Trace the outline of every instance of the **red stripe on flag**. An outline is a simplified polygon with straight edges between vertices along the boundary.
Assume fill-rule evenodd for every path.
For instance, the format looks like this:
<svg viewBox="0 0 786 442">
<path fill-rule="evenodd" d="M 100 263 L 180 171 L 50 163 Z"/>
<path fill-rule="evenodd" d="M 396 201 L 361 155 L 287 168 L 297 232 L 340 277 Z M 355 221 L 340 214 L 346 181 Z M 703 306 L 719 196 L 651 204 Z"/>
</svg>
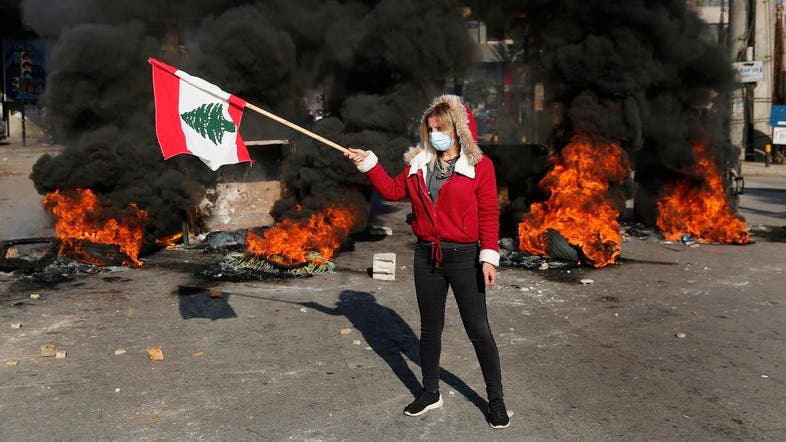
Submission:
<svg viewBox="0 0 786 442">
<path fill-rule="evenodd" d="M 157 59 L 153 58 L 149 58 L 148 61 L 150 63 L 155 67 L 158 67 L 174 75 L 177 70 L 177 69 L 172 66 L 165 63 Z"/>
<path fill-rule="evenodd" d="M 174 75 L 174 68 L 152 58 L 148 60 L 153 66 L 153 85 L 155 104 L 155 117 L 157 138 L 163 155 L 165 159 L 184 153 L 191 153 L 187 147 L 185 137 L 181 127 L 178 103 L 179 99 L 180 79 Z"/>
<path fill-rule="evenodd" d="M 230 94 L 228 111 L 232 119 L 238 128 L 236 140 L 237 154 L 239 162 L 252 161 L 239 131 L 241 121 L 245 107 L 246 101 L 233 95 Z"/>
</svg>

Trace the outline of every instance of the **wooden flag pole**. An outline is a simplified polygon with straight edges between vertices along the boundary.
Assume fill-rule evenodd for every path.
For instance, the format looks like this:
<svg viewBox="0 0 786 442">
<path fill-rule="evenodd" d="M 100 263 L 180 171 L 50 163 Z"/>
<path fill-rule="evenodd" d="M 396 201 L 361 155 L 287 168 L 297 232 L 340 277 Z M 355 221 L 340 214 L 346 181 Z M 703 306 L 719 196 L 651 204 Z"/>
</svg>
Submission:
<svg viewBox="0 0 786 442">
<path fill-rule="evenodd" d="M 351 153 L 347 148 L 340 145 L 323 137 L 304 128 L 285 119 L 267 111 L 249 103 L 246 103 L 245 106 L 250 109 L 302 133 L 327 145 L 345 153 Z"/>
</svg>

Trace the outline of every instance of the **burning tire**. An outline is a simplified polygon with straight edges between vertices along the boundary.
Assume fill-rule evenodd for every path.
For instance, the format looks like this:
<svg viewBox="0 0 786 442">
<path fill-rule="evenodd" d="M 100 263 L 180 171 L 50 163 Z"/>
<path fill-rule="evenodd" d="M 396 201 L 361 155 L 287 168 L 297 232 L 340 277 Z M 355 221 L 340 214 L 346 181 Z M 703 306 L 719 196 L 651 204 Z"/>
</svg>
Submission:
<svg viewBox="0 0 786 442">
<path fill-rule="evenodd" d="M 546 232 L 548 247 L 548 253 L 551 257 L 575 263 L 579 261 L 579 255 L 577 249 L 571 246 L 568 242 L 559 232 L 553 229 L 549 228 Z"/>
</svg>

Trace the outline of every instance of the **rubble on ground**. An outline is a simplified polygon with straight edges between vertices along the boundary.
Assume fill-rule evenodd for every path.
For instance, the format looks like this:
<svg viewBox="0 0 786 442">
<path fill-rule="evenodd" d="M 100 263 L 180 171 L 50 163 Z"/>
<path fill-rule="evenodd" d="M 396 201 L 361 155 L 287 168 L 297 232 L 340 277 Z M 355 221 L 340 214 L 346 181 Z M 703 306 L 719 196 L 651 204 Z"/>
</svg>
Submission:
<svg viewBox="0 0 786 442">
<path fill-rule="evenodd" d="M 235 282 L 258 280 L 266 280 L 285 279 L 311 276 L 316 274 L 331 273 L 335 272 L 335 264 L 331 261 L 323 261 L 317 252 L 310 252 L 308 256 L 309 262 L 294 267 L 280 267 L 267 260 L 259 258 L 249 254 L 232 252 L 228 254 L 218 262 L 209 265 L 199 271 L 198 275 L 207 279 Z"/>
</svg>

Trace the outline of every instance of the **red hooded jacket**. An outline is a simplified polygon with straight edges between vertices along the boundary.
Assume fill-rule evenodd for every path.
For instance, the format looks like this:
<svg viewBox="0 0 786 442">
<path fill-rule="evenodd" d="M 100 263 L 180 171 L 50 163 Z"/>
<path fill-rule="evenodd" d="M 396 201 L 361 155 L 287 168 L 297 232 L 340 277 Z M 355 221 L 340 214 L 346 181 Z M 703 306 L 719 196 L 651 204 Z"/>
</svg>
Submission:
<svg viewBox="0 0 786 442">
<path fill-rule="evenodd" d="M 444 101 L 455 107 L 463 116 L 464 126 L 457 125 L 457 133 L 461 147 L 461 153 L 456 163 L 453 175 L 443 184 L 436 201 L 432 203 L 425 181 L 428 164 L 435 154 L 432 148 L 427 148 L 422 144 L 410 150 L 405 157 L 409 164 L 393 179 L 378 162 L 377 158 L 372 151 L 359 168 L 364 172 L 380 195 L 387 200 L 399 200 L 409 197 L 413 212 L 412 231 L 418 238 L 432 243 L 432 258 L 439 264 L 441 257 L 440 241 L 463 243 L 480 242 L 480 260 L 499 266 L 498 239 L 499 233 L 497 193 L 495 173 L 492 161 L 479 150 L 469 126 L 469 118 L 462 105 L 456 96 L 443 96 L 437 98 L 432 106 Z"/>
</svg>

